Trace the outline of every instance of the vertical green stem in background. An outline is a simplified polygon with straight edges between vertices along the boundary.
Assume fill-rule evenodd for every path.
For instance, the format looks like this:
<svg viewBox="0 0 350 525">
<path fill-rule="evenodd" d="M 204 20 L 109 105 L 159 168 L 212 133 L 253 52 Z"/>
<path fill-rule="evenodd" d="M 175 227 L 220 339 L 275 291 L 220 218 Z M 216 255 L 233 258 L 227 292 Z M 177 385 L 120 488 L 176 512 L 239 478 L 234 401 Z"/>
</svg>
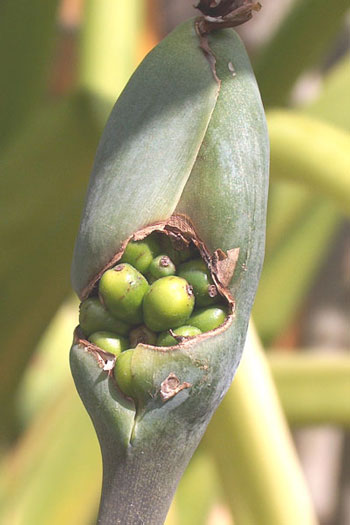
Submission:
<svg viewBox="0 0 350 525">
<path fill-rule="evenodd" d="M 284 237 L 281 241 L 266 257 L 257 295 L 253 309 L 253 317 L 260 336 L 267 346 L 286 329 L 298 310 L 304 297 L 314 281 L 335 230 L 340 221 L 340 216 L 335 207 L 326 201 L 316 199 L 304 210 L 299 219 L 290 230 L 286 232 Z"/>
<path fill-rule="evenodd" d="M 28 121 L 21 132 L 0 157 L 1 174 L 0 183 L 0 206 L 6 221 L 2 221 L 0 228 L 4 256 L 0 261 L 1 295 L 4 306 L 0 320 L 0 328 L 2 335 L 0 361 L 2 376 L 0 384 L 0 410 L 2 425 L 1 439 L 5 438 L 6 433 L 11 433 L 16 415 L 13 405 L 13 396 L 40 335 L 69 290 L 68 274 L 74 234 L 78 223 L 87 173 L 92 161 L 92 153 L 96 144 L 97 131 L 86 96 L 74 95 L 54 105 L 44 108 Z"/>
<path fill-rule="evenodd" d="M 84 525 L 95 522 L 98 504 L 99 488 L 101 477 L 100 454 L 97 440 L 87 415 L 82 409 L 77 396 L 73 395 L 73 385 L 67 376 L 57 390 L 57 397 L 36 414 L 26 432 L 24 432 L 16 446 L 1 465 L 0 502 L 0 523 L 5 524 L 38 525 Z"/>
<path fill-rule="evenodd" d="M 58 0 L 6 0 L 1 2 L 0 9 L 0 48 L 1 82 L 0 113 L 1 117 L 0 128 L 0 143 L 8 140 L 24 122 L 30 112 L 35 108 L 45 91 L 48 71 L 50 63 L 49 59 L 55 39 L 53 38 Z"/>
<path fill-rule="evenodd" d="M 349 53 L 333 67 L 325 78 L 323 88 L 318 98 L 303 110 L 310 115 L 326 121 L 340 128 L 350 131 L 350 96 L 349 98 L 350 88 L 349 59 Z"/>
<path fill-rule="evenodd" d="M 304 71 L 318 64 L 329 48 L 330 43 L 343 23 L 344 15 L 349 8 L 349 0 L 297 0 L 292 6 L 290 11 L 271 39 L 261 51 L 255 62 L 254 67 L 265 106 L 286 104 L 291 89 L 299 75 Z"/>
<path fill-rule="evenodd" d="M 82 88 L 115 101 L 135 67 L 137 58 L 137 51 L 139 43 L 139 37 L 143 26 L 144 2 L 140 0 L 117 1 L 113 0 L 86 0 L 85 14 L 81 40 L 80 57 L 80 84 Z"/>
<path fill-rule="evenodd" d="M 291 111 L 273 111 L 268 113 L 268 123 L 271 146 L 271 179 L 284 179 L 297 181 L 311 187 L 314 192 L 322 193 L 334 200 L 337 204 L 346 214 L 350 214 L 350 179 L 349 175 L 350 159 L 350 134 L 332 125 L 315 118 Z"/>
<path fill-rule="evenodd" d="M 297 184 L 292 181 L 282 180 L 284 181 L 276 181 L 270 186 L 269 193 L 266 240 L 266 258 L 282 243 L 286 236 L 299 225 L 301 217 L 305 217 L 307 210 L 315 204 L 315 197 L 312 191 L 303 184 Z"/>
<path fill-rule="evenodd" d="M 215 458 L 228 503 L 231 507 L 236 525 L 297 525 L 314 525 L 316 520 L 309 496 L 298 461 L 264 354 L 251 327 L 240 367 L 235 380 L 209 426 L 204 438 L 206 444 Z"/>
<path fill-rule="evenodd" d="M 341 425 L 350 429 L 350 355 L 344 352 L 335 354 L 317 352 L 314 348 L 312 353 L 304 349 L 288 354 L 277 351 L 270 352 L 268 358 L 281 401 L 290 425 L 330 424 Z"/>
<path fill-rule="evenodd" d="M 207 519 L 211 509 L 221 495 L 220 492 L 220 484 L 213 459 L 202 447 L 195 453 L 178 486 L 173 503 L 173 510 L 178 519 L 179 525 L 203 525 Z M 170 525 L 167 520 L 165 525 Z"/>
</svg>

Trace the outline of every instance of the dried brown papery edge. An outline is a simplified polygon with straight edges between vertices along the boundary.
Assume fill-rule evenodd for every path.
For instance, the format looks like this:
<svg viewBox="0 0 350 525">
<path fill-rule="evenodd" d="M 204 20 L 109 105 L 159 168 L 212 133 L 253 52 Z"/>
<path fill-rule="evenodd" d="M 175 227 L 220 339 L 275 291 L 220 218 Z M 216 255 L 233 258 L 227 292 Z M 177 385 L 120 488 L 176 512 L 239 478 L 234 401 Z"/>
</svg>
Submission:
<svg viewBox="0 0 350 525">
<path fill-rule="evenodd" d="M 142 344 L 136 345 L 158 352 L 171 352 L 192 345 L 198 341 L 211 337 L 227 329 L 231 323 L 234 315 L 235 303 L 233 296 L 227 288 L 233 276 L 239 253 L 239 248 L 230 249 L 226 253 L 219 248 L 211 255 L 205 244 L 198 236 L 190 219 L 184 214 L 171 215 L 168 220 L 155 223 L 137 231 L 130 236 L 121 244 L 121 248 L 93 279 L 83 291 L 81 297 L 82 302 L 92 294 L 104 272 L 116 265 L 121 258 L 129 241 L 137 241 L 145 238 L 154 232 L 163 233 L 171 238 L 173 244 L 183 249 L 193 242 L 210 271 L 214 282 L 219 292 L 226 300 L 229 306 L 229 313 L 223 324 L 213 330 L 188 338 L 173 346 L 165 347 Z M 104 351 L 86 339 L 79 326 L 74 330 L 74 344 L 83 345 L 85 350 L 94 355 L 101 369 L 110 371 L 113 367 L 109 364 L 116 361 L 115 355 Z"/>
<path fill-rule="evenodd" d="M 190 219 L 186 216 L 181 214 L 171 216 L 168 220 L 157 222 L 135 232 L 124 241 L 118 251 L 112 258 L 98 273 L 83 290 L 80 298 L 83 301 L 90 296 L 104 272 L 116 265 L 121 258 L 129 241 L 132 240 L 136 241 L 141 240 L 148 236 L 153 232 L 163 233 L 171 237 L 173 244 L 178 245 L 180 249 L 186 248 L 192 241 L 199 251 L 201 256 L 206 263 L 212 274 L 213 279 L 220 294 L 227 298 L 228 302 L 234 304 L 234 300 L 227 287 L 232 278 L 239 253 L 239 248 L 235 248 L 227 251 L 226 253 L 220 249 L 216 250 L 212 256 L 204 243 L 198 236 Z"/>
</svg>

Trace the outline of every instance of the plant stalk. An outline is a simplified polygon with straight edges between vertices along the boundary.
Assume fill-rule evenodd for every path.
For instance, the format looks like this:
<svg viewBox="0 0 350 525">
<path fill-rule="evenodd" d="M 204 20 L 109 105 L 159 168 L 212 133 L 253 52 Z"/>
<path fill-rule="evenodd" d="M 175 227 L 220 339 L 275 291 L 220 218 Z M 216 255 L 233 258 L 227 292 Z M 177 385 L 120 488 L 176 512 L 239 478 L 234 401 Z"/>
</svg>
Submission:
<svg viewBox="0 0 350 525">
<path fill-rule="evenodd" d="M 280 398 L 290 424 L 295 425 L 333 424 L 350 428 L 350 356 L 345 353 L 327 354 L 314 351 L 310 352 L 299 350 L 297 352 L 289 353 L 273 351 L 268 354 L 268 359 Z"/>
<path fill-rule="evenodd" d="M 285 419 L 265 356 L 251 325 L 239 371 L 232 386 L 207 429 L 204 439 L 216 461 L 227 501 L 230 506 L 237 525 L 269 525 L 274 524 L 293 525 L 298 524 L 313 525 L 317 522 L 309 495 Z"/>
</svg>

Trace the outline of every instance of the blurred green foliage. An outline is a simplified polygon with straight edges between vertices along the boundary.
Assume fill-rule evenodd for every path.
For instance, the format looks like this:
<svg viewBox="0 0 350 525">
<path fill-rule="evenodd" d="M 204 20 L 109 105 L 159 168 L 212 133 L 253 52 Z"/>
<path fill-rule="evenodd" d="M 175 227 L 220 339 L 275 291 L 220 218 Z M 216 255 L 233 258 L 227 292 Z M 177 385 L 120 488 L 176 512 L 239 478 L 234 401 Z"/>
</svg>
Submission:
<svg viewBox="0 0 350 525">
<path fill-rule="evenodd" d="M 106 116 L 141 54 L 142 34 L 148 28 L 146 2 L 137 0 L 117 4 L 112 0 L 86 0 L 81 32 L 78 79 L 73 93 L 53 99 L 48 96 L 48 75 L 56 38 L 57 1 L 35 2 L 4 2 L 0 9 L 0 54 L 4 81 L 1 99 L 0 164 L 1 168 L 0 199 L 3 218 L 0 230 L 5 249 L 0 265 L 3 305 L 1 320 L 0 387 L 2 438 L 0 521 L 5 524 L 32 525 L 63 523 L 81 525 L 93 522 L 97 509 L 101 478 L 99 450 L 92 426 L 75 392 L 68 368 L 68 351 L 76 317 L 76 300 L 68 299 L 70 260 L 93 156 Z M 265 264 L 253 314 L 258 333 L 267 348 L 293 323 L 317 275 L 336 230 L 349 212 L 350 77 L 346 60 L 341 59 L 323 75 L 320 95 L 309 105 L 285 109 L 298 76 L 322 63 L 343 23 L 347 1 L 300 0 L 293 3 L 288 14 L 255 59 L 256 72 L 266 106 L 271 138 L 271 182 Z M 279 506 L 281 478 L 288 472 L 296 498 L 308 508 L 307 497 L 293 457 L 274 388 L 257 340 L 249 345 L 263 363 L 257 377 L 269 399 L 263 407 L 275 418 L 270 427 L 270 443 L 259 439 L 259 428 L 254 428 L 244 389 L 255 393 L 249 374 L 242 373 L 213 420 L 207 434 L 180 485 L 168 519 L 169 524 L 203 524 L 218 505 L 227 504 L 238 525 L 258 523 L 250 502 L 254 500 L 262 523 L 271 523 L 283 510 Z M 282 404 L 292 424 L 327 422 L 348 426 L 350 422 L 349 406 L 343 401 L 349 398 L 349 359 L 334 361 L 311 360 L 302 354 L 283 359 L 271 354 L 269 359 Z M 276 451 L 289 465 L 284 474 L 269 463 Z M 280 446 L 273 450 L 273 440 L 282 436 Z M 263 475 L 266 482 L 260 485 L 255 481 Z"/>
</svg>

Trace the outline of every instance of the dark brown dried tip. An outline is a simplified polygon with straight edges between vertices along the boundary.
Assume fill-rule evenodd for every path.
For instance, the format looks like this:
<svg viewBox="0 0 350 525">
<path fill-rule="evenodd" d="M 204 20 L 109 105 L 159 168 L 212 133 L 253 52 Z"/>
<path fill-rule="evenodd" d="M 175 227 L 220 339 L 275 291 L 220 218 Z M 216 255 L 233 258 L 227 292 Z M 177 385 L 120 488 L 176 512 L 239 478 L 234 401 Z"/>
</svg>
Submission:
<svg viewBox="0 0 350 525">
<path fill-rule="evenodd" d="M 208 34 L 213 31 L 224 28 L 235 27 L 244 23 L 251 19 L 254 11 L 259 11 L 261 8 L 261 3 L 249 0 L 200 0 L 196 7 L 204 16 L 200 19 L 198 24 L 199 30 L 202 35 Z"/>
</svg>

